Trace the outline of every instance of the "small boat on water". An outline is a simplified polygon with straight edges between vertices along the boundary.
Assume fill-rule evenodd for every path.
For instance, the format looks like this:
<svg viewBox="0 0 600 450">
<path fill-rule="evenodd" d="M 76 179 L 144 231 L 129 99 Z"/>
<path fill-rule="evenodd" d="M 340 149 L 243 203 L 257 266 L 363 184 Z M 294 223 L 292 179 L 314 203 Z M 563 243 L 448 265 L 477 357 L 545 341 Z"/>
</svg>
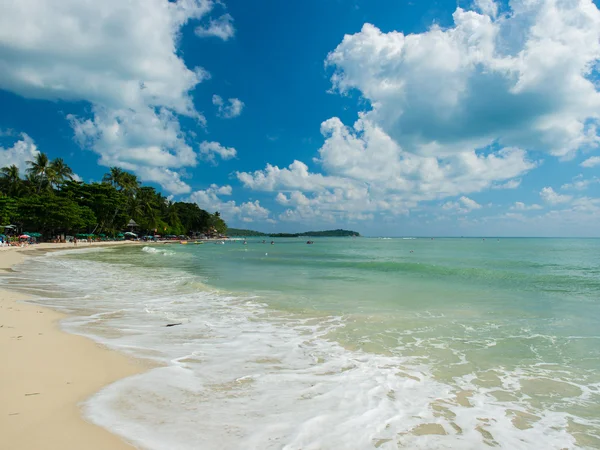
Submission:
<svg viewBox="0 0 600 450">
<path fill-rule="evenodd" d="M 186 241 L 180 241 L 180 244 L 185 245 L 189 243 Z"/>
<path fill-rule="evenodd" d="M 204 244 L 204 242 L 202 241 L 195 241 L 194 244 Z"/>
</svg>

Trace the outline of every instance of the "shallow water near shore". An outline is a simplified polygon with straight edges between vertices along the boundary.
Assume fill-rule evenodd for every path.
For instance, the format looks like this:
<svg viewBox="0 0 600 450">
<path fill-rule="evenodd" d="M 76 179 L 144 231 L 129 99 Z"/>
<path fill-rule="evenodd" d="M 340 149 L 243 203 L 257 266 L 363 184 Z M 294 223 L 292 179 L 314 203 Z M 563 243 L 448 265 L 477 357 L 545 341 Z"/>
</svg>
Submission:
<svg viewBox="0 0 600 450">
<path fill-rule="evenodd" d="M 447 448 L 476 449 L 490 447 L 525 449 L 600 448 L 600 239 L 404 239 L 330 238 L 307 245 L 303 239 L 280 239 L 272 246 L 256 238 L 219 245 L 160 245 L 60 252 L 32 258 L 0 278 L 7 287 L 39 295 L 38 302 L 71 312 L 63 327 L 130 354 L 155 360 L 163 366 L 109 386 L 86 402 L 85 417 L 146 449 L 296 449 Z"/>
</svg>

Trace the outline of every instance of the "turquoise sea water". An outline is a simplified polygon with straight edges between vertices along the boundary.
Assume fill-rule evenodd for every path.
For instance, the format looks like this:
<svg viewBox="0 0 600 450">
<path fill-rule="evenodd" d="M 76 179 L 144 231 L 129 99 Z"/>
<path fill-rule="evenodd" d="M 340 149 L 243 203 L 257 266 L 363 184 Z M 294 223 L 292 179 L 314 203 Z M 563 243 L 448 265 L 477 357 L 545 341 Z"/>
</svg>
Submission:
<svg viewBox="0 0 600 450">
<path fill-rule="evenodd" d="M 135 355 L 155 359 L 164 366 L 108 387 L 87 402 L 86 417 L 147 449 L 256 449 L 487 448 L 533 449 L 600 448 L 600 239 L 406 239 L 344 238 L 316 239 L 313 246 L 300 239 L 280 239 L 272 246 L 258 238 L 221 244 L 159 245 L 59 253 L 30 260 L 2 280 L 15 288 L 46 296 L 37 300 L 74 313 L 64 327 Z"/>
</svg>

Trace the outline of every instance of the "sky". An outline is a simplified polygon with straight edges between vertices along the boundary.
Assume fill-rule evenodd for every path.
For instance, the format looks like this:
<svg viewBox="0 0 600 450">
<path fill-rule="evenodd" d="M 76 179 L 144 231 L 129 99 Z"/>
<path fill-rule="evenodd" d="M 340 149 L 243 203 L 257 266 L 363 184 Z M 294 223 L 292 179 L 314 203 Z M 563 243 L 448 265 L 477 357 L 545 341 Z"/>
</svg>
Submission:
<svg viewBox="0 0 600 450">
<path fill-rule="evenodd" d="M 176 201 L 190 201 L 211 212 L 218 210 L 230 226 L 282 232 L 345 228 L 376 236 L 600 236 L 600 4 L 591 0 L 432 1 L 418 0 L 307 0 L 300 3 L 280 0 L 105 0 L 98 2 L 75 0 L 21 0 L 4 2 L 0 19 L 0 166 L 15 164 L 23 170 L 37 152 L 64 158 L 83 182 L 99 181 L 112 165 L 124 168 Z"/>
</svg>

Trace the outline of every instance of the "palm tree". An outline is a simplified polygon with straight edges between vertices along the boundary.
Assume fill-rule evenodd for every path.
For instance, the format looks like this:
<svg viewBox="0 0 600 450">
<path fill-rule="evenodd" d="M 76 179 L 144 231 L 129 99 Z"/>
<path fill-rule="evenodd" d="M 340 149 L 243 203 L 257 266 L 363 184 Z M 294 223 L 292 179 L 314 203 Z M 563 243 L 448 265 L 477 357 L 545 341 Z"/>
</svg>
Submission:
<svg viewBox="0 0 600 450">
<path fill-rule="evenodd" d="M 103 178 L 103 182 L 108 183 L 114 186 L 114 187 L 130 196 L 134 195 L 139 187 L 139 182 L 137 178 L 134 174 L 129 173 L 118 167 L 111 167 L 109 172 L 105 174 Z"/>
<path fill-rule="evenodd" d="M 177 212 L 177 208 L 173 202 L 167 200 L 165 204 L 166 206 L 166 221 L 170 226 L 174 228 L 181 227 L 181 221 Z"/>
<path fill-rule="evenodd" d="M 103 182 L 111 184 L 116 188 L 120 187 L 123 176 L 125 172 L 119 167 L 110 167 L 110 171 L 103 176 Z"/>
<path fill-rule="evenodd" d="M 0 175 L 3 185 L 5 186 L 6 192 L 9 196 L 16 196 L 20 192 L 22 185 L 22 181 L 20 177 L 19 168 L 14 164 L 10 166 L 4 167 L 0 170 Z"/>
<path fill-rule="evenodd" d="M 62 158 L 55 158 L 50 164 L 47 174 L 50 183 L 55 185 L 59 185 L 63 184 L 66 180 L 73 180 L 73 176 L 74 174 L 71 168 L 66 164 Z"/>
<path fill-rule="evenodd" d="M 29 168 L 26 170 L 29 174 L 36 177 L 38 182 L 38 192 L 40 192 L 43 182 L 47 180 L 47 176 L 49 168 L 49 159 L 45 153 L 40 152 L 36 156 L 33 161 L 28 161 Z"/>
<path fill-rule="evenodd" d="M 149 229 L 153 229 L 157 227 L 158 218 L 157 214 L 159 205 L 157 202 L 157 198 L 155 189 L 151 187 L 142 187 L 138 192 L 136 196 L 143 215 L 144 220 L 147 224 Z"/>
<path fill-rule="evenodd" d="M 131 218 L 135 218 L 136 219 L 140 217 L 143 213 L 142 207 L 140 202 L 138 198 L 136 196 L 132 196 L 127 199 L 127 204 L 126 206 L 127 212 Z"/>
<path fill-rule="evenodd" d="M 121 177 L 120 184 L 121 189 L 127 196 L 132 196 L 138 192 L 139 186 L 139 182 L 136 175 L 132 174 L 128 172 L 123 172 L 122 179 Z"/>
</svg>

